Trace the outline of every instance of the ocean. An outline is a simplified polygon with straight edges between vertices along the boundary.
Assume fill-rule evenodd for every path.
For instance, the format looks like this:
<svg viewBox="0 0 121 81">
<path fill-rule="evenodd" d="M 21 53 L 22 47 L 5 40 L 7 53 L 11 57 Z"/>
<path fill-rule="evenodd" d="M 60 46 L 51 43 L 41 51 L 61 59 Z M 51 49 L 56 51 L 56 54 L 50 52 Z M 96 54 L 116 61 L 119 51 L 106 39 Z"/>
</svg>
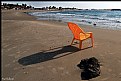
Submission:
<svg viewBox="0 0 121 81">
<path fill-rule="evenodd" d="M 121 29 L 121 11 L 117 11 L 103 10 L 75 10 L 71 11 L 58 11 L 42 12 L 30 12 L 29 14 L 37 17 L 38 20 L 54 20 L 66 22 L 73 22 L 77 24 L 90 25 L 92 25 L 92 27 L 99 27 L 109 29 Z M 93 25 L 96 24 L 95 26 Z"/>
</svg>

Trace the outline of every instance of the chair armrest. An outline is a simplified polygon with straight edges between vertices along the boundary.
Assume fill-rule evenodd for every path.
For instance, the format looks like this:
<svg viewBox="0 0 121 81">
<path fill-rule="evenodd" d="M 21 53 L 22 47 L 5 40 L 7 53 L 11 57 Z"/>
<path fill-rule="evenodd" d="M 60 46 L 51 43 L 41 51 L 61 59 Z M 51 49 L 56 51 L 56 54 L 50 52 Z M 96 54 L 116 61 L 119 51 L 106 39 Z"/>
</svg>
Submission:
<svg viewBox="0 0 121 81">
<path fill-rule="evenodd" d="M 92 34 L 92 32 L 85 32 L 88 34 Z"/>
<path fill-rule="evenodd" d="M 93 37 L 93 33 L 91 32 L 86 32 L 86 34 L 90 34 L 91 36 L 92 37 Z"/>
</svg>

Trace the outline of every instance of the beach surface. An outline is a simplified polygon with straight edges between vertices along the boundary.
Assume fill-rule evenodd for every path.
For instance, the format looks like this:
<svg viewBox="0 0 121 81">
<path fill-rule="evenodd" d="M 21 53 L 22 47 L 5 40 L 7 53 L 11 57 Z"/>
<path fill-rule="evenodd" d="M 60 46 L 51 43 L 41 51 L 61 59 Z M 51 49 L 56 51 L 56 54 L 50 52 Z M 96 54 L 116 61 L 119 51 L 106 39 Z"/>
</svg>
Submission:
<svg viewBox="0 0 121 81">
<path fill-rule="evenodd" d="M 1 14 L 2 18 L 1 23 L 2 21 L 1 30 L 1 36 L 2 40 L 1 43 L 2 51 L 1 55 L 2 61 L 2 81 L 89 81 L 87 80 L 82 80 L 81 77 L 81 71 L 77 66 L 81 60 L 86 58 L 95 57 L 99 60 L 102 66 L 101 67 L 101 72 L 100 76 L 91 79 L 90 81 L 121 81 L 121 30 L 117 30 L 105 29 L 96 28 L 84 25 L 79 25 L 84 31 L 89 32 L 93 32 L 94 38 L 94 47 L 89 48 L 90 45 L 91 47 L 91 43 L 90 39 L 83 41 L 83 45 L 82 50 L 79 50 L 79 46 L 78 41 L 73 44 L 73 46 L 69 46 L 72 40 L 73 36 L 71 32 L 68 27 L 67 23 L 55 21 L 48 21 L 36 20 L 36 18 L 32 16 L 28 15 L 22 12 L 29 12 L 32 10 L 2 10 Z"/>
</svg>

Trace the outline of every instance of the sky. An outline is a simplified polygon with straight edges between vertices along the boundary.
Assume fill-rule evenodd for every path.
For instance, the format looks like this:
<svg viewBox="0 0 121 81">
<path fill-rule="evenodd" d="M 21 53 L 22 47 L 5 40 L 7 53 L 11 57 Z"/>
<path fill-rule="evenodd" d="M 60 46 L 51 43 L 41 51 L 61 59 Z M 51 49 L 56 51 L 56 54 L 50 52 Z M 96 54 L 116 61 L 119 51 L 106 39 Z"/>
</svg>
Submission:
<svg viewBox="0 0 121 81">
<path fill-rule="evenodd" d="M 73 8 L 84 9 L 121 9 L 121 1 L 2 1 L 2 3 L 4 3 L 17 4 L 17 3 L 20 4 L 25 4 L 30 5 L 36 8 L 47 7 L 51 6 L 60 7 L 67 8 L 68 7 L 72 8 L 75 7 Z"/>
</svg>

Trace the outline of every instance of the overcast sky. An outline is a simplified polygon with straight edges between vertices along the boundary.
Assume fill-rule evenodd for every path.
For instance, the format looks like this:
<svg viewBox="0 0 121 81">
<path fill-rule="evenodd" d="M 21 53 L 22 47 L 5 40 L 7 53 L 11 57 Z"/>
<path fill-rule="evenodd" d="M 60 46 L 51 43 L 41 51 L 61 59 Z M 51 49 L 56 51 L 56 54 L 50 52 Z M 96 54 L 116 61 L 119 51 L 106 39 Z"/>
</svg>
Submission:
<svg viewBox="0 0 121 81">
<path fill-rule="evenodd" d="M 71 7 L 72 8 L 73 7 L 81 9 L 121 9 L 121 1 L 2 1 L 2 3 L 11 3 L 9 4 L 13 3 L 11 4 L 17 4 L 17 3 L 19 4 L 23 4 L 27 3 L 25 4 L 30 5 L 36 8 L 50 6 L 52 6 L 61 7 L 59 6 L 64 7 Z"/>
</svg>

